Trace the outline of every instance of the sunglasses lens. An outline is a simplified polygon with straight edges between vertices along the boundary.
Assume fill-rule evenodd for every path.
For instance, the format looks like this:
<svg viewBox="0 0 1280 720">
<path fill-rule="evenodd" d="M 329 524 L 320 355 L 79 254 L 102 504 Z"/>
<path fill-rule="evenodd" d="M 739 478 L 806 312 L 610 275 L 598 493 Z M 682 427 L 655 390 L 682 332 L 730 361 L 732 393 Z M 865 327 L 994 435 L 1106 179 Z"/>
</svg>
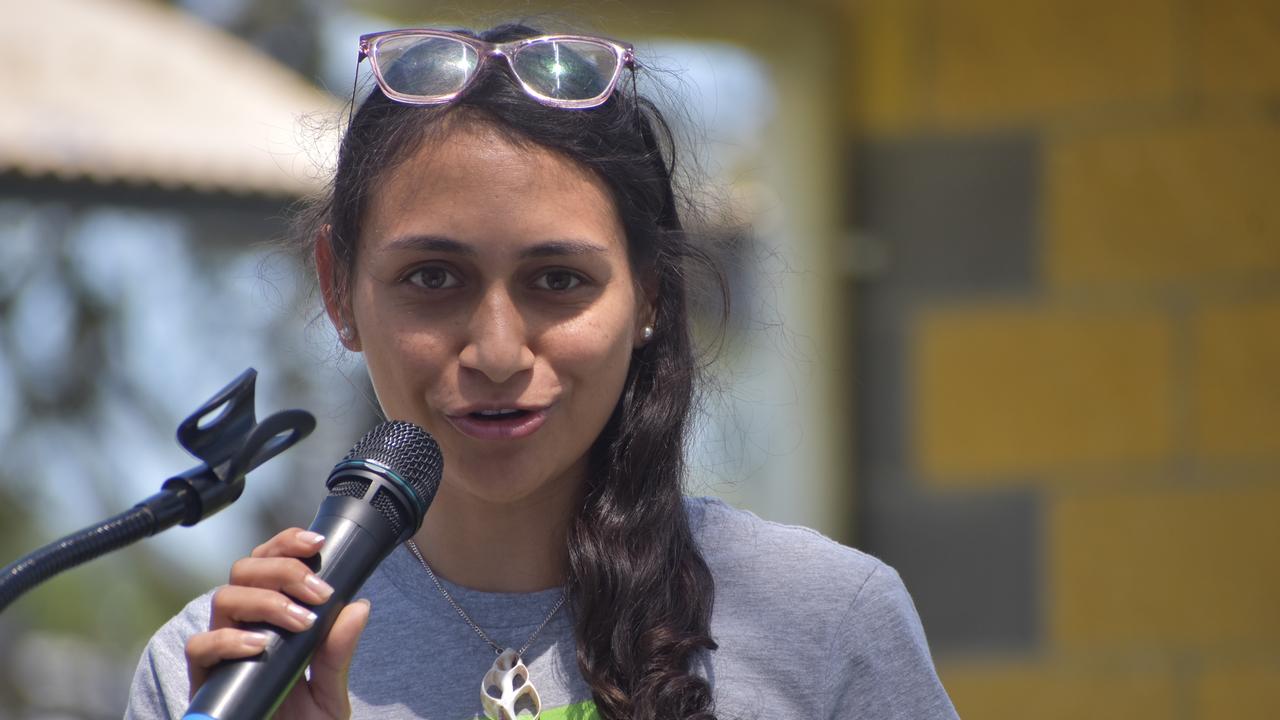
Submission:
<svg viewBox="0 0 1280 720">
<path fill-rule="evenodd" d="M 512 60 L 516 75 L 534 92 L 549 99 L 572 101 L 598 98 L 607 92 L 618 69 L 618 57 L 612 46 L 581 40 L 547 40 L 522 47 Z"/>
<path fill-rule="evenodd" d="M 374 57 L 387 89 L 402 95 L 425 99 L 446 97 L 461 91 L 477 66 L 478 58 L 473 47 L 457 40 L 443 37 L 406 35 L 383 38 L 378 42 Z"/>
</svg>

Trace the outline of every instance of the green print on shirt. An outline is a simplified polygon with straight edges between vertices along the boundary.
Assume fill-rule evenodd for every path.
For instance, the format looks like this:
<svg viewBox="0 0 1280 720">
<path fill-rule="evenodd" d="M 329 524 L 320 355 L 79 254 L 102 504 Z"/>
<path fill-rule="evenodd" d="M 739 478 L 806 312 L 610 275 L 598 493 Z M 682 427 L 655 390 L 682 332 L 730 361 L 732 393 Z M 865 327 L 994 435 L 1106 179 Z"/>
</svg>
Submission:
<svg viewBox="0 0 1280 720">
<path fill-rule="evenodd" d="M 560 708 L 542 710 L 540 720 L 601 720 L 593 701 L 589 700 Z"/>
<path fill-rule="evenodd" d="M 589 700 L 559 708 L 543 710 L 540 716 L 540 720 L 601 720 L 593 701 Z M 476 716 L 476 720 L 484 720 L 484 716 Z"/>
</svg>

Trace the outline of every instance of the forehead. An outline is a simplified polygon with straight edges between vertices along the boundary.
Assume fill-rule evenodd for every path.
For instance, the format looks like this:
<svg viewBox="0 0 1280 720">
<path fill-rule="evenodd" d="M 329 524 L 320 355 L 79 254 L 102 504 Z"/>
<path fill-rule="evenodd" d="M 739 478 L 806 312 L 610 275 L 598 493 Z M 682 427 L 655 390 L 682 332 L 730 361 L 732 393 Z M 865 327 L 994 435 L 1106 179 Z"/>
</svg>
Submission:
<svg viewBox="0 0 1280 720">
<path fill-rule="evenodd" d="M 412 156 L 384 175 L 372 191 L 363 236 L 373 240 L 407 234 L 435 234 L 471 241 L 565 238 L 585 236 L 602 241 L 616 241 L 625 251 L 625 238 L 614 202 L 603 181 L 586 167 L 564 155 L 530 143 L 517 144 L 486 123 L 459 123 L 423 143 Z"/>
</svg>

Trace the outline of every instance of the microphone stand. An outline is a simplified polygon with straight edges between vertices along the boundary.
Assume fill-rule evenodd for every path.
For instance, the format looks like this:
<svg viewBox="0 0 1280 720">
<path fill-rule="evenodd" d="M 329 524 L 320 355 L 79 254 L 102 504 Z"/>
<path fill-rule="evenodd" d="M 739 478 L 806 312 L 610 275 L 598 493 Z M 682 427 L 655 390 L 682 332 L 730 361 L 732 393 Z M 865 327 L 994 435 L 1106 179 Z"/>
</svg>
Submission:
<svg viewBox="0 0 1280 720">
<path fill-rule="evenodd" d="M 255 420 L 254 400 L 257 371 L 250 367 L 182 422 L 177 429 L 177 442 L 202 463 L 164 481 L 161 491 L 124 512 L 44 546 L 0 570 L 0 611 L 38 584 L 59 573 L 178 524 L 191 526 L 219 511 L 240 497 L 246 474 L 308 435 L 315 428 L 315 418 L 304 410 L 287 410 L 271 415 L 260 423 Z"/>
</svg>

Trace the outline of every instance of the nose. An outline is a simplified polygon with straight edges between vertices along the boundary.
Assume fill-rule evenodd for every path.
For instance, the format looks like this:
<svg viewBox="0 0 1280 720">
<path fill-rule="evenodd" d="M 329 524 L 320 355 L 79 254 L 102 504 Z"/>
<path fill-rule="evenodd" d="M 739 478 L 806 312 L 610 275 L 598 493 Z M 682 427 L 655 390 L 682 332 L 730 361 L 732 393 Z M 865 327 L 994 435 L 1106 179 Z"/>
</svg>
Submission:
<svg viewBox="0 0 1280 720">
<path fill-rule="evenodd" d="M 478 371 L 494 383 L 503 383 L 521 372 L 533 368 L 534 356 L 527 343 L 525 323 L 518 309 L 504 288 L 496 287 L 486 293 L 472 315 L 469 323 L 466 344 L 459 355 L 462 367 Z"/>
</svg>

